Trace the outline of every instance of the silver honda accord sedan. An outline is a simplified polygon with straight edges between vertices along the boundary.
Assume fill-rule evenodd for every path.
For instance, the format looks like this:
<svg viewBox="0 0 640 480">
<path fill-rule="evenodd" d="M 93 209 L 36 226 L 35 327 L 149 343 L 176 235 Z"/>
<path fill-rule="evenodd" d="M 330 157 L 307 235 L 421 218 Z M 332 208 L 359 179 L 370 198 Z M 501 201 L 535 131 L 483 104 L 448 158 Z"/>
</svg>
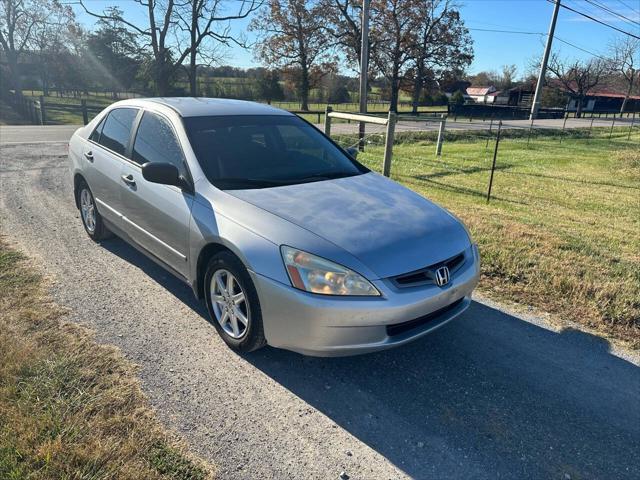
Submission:
<svg viewBox="0 0 640 480">
<path fill-rule="evenodd" d="M 342 149 L 311 124 L 286 111 L 251 102 L 204 98 L 153 98 L 116 102 L 74 134 L 68 147 L 75 198 L 87 234 L 97 242 L 115 233 L 192 287 L 197 298 L 205 300 L 212 323 L 227 344 L 238 351 L 252 351 L 267 344 L 310 355 L 333 356 L 359 354 L 398 346 L 421 337 L 455 318 L 469 306 L 471 294 L 479 279 L 479 252 L 462 223 L 447 211 L 408 189 L 364 167 L 355 160 L 355 152 Z"/>
</svg>

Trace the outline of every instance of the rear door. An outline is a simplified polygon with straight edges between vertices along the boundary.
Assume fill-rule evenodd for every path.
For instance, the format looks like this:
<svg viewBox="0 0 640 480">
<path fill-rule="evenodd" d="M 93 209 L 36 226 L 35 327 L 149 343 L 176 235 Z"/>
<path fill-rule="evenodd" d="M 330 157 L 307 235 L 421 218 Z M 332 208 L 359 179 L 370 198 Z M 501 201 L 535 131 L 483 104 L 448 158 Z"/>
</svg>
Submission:
<svg viewBox="0 0 640 480">
<path fill-rule="evenodd" d="M 188 232 L 193 196 L 177 187 L 148 182 L 142 177 L 141 166 L 148 162 L 172 163 L 177 166 L 183 176 L 189 179 L 189 174 L 181 145 L 170 121 L 166 117 L 149 111 L 145 111 L 138 126 L 131 151 L 131 162 L 126 164 L 122 171 L 122 206 L 124 217 L 124 228 L 134 240 L 160 260 L 185 277 L 188 275 Z"/>
<path fill-rule="evenodd" d="M 134 108 L 117 108 L 110 111 L 91 134 L 83 152 L 83 160 L 85 164 L 84 173 L 95 198 L 99 212 L 107 220 L 121 228 L 121 172 L 123 165 L 128 162 L 125 156 L 128 148 L 134 123 L 140 109 Z"/>
</svg>

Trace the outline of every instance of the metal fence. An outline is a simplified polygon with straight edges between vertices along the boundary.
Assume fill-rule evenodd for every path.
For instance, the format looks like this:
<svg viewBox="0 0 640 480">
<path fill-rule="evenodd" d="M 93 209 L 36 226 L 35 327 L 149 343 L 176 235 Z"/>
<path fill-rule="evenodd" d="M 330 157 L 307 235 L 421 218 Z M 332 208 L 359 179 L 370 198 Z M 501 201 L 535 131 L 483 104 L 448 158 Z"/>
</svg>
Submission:
<svg viewBox="0 0 640 480">
<path fill-rule="evenodd" d="M 344 149 L 360 146 L 357 159 L 372 169 L 398 180 L 410 183 L 415 182 L 457 194 L 467 194 L 489 201 L 497 196 L 502 200 L 509 196 L 509 201 L 519 202 L 513 191 L 500 191 L 500 172 L 512 172 L 525 169 L 524 158 L 544 155 L 545 149 L 562 150 L 562 158 L 577 160 L 576 148 L 589 148 L 590 142 L 610 142 L 612 147 L 624 148 L 637 146 L 640 121 L 633 113 L 629 118 L 610 117 L 574 118 L 568 116 L 531 122 L 526 120 L 497 119 L 468 121 L 444 116 L 440 119 L 404 119 L 390 115 L 388 120 L 367 125 L 364 137 L 360 138 L 359 127 L 360 115 L 334 112 L 327 115 L 330 121 L 325 124 L 325 132 Z M 386 128 L 393 117 L 394 129 Z"/>
</svg>

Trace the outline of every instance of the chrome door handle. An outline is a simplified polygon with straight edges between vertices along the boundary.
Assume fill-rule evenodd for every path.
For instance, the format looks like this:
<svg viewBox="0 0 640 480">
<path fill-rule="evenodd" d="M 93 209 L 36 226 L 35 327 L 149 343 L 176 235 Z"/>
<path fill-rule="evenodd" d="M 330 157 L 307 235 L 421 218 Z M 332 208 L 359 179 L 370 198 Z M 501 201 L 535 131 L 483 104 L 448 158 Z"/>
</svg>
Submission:
<svg viewBox="0 0 640 480">
<path fill-rule="evenodd" d="M 94 161 L 94 159 L 93 155 L 91 151 L 89 151 L 84 153 L 85 158 L 89 161 L 92 162 Z"/>
<path fill-rule="evenodd" d="M 125 174 L 121 175 L 121 178 L 123 182 L 130 186 L 135 186 L 136 184 L 135 180 L 132 174 L 124 175 Z"/>
</svg>

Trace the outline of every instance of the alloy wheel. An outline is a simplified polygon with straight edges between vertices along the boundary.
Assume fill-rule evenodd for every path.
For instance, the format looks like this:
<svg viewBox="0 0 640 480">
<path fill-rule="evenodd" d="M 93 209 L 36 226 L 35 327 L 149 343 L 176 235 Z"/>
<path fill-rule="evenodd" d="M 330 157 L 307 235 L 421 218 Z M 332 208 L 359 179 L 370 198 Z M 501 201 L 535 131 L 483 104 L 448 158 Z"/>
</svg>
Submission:
<svg viewBox="0 0 640 480">
<path fill-rule="evenodd" d="M 96 214 L 95 207 L 92 196 L 88 189 L 84 188 L 86 189 L 82 189 L 80 196 L 80 204 L 82 217 L 85 225 L 87 229 L 90 233 L 94 233 L 96 226 Z"/>
<path fill-rule="evenodd" d="M 232 338 L 237 340 L 242 338 L 246 333 L 248 329 L 250 318 L 250 314 L 249 305 L 245 293 L 236 278 L 227 270 L 223 269 L 219 269 L 212 275 L 210 288 L 211 296 L 211 302 L 216 319 L 224 331 Z"/>
</svg>

